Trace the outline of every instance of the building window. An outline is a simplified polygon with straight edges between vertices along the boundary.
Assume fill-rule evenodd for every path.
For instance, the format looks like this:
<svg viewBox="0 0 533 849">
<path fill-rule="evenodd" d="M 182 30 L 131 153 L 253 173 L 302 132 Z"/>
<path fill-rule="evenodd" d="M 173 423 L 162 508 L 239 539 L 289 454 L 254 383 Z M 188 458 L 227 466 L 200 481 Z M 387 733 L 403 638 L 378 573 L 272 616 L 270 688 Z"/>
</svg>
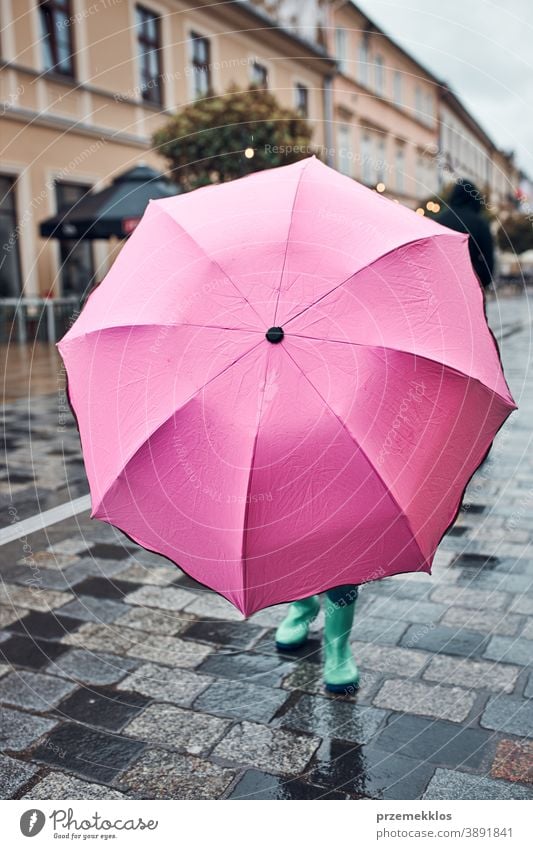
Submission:
<svg viewBox="0 0 533 849">
<path fill-rule="evenodd" d="M 396 70 L 394 73 L 393 82 L 393 99 L 394 103 L 398 106 L 402 106 L 402 75 L 400 71 Z"/>
<path fill-rule="evenodd" d="M 141 92 L 142 100 L 162 106 L 163 99 L 162 82 L 161 53 L 160 20 L 158 16 L 149 10 L 141 6 L 136 6 L 136 17 L 138 53 L 140 65 Z"/>
<path fill-rule="evenodd" d="M 297 112 L 306 119 L 309 115 L 309 91 L 306 85 L 298 83 L 295 88 L 295 104 Z"/>
<path fill-rule="evenodd" d="M 73 47 L 70 4 L 69 0 L 40 0 L 39 5 L 39 12 L 44 68 L 74 78 L 74 51 Z"/>
<path fill-rule="evenodd" d="M 18 297 L 22 290 L 22 281 L 18 245 L 17 222 L 14 181 L 11 177 L 0 175 L 0 243 L 2 247 L 0 254 L 0 297 Z"/>
<path fill-rule="evenodd" d="M 339 172 L 347 176 L 352 176 L 353 156 L 351 137 L 351 129 L 349 125 L 342 124 L 338 127 L 337 136 L 338 140 L 337 165 Z"/>
<path fill-rule="evenodd" d="M 60 257 L 61 295 L 76 295 L 80 296 L 87 293 L 94 281 L 94 266 L 91 240 L 63 239 L 59 241 Z M 67 213 L 90 190 L 91 186 L 65 182 L 56 182 L 55 186 L 57 210 L 59 215 Z"/>
<path fill-rule="evenodd" d="M 337 61 L 339 71 L 346 73 L 346 30 L 343 28 L 336 28 L 335 33 L 335 57 Z"/>
<path fill-rule="evenodd" d="M 424 121 L 425 118 L 424 113 L 424 100 L 423 93 L 421 87 L 417 85 L 415 88 L 415 109 L 416 115 L 418 119 Z"/>
<path fill-rule="evenodd" d="M 378 55 L 375 58 L 374 66 L 375 84 L 375 90 L 379 95 L 383 96 L 385 87 L 385 75 L 384 64 L 382 56 Z"/>
<path fill-rule="evenodd" d="M 402 147 L 398 147 L 396 151 L 395 174 L 396 189 L 398 193 L 404 193 L 405 159 L 404 151 Z"/>
<path fill-rule="evenodd" d="M 368 69 L 369 57 L 368 40 L 366 34 L 364 34 L 359 46 L 358 56 L 357 79 L 361 85 L 368 86 Z"/>
<path fill-rule="evenodd" d="M 191 60 L 193 72 L 193 85 L 194 97 L 199 98 L 208 95 L 211 89 L 210 50 L 210 46 L 209 39 L 202 36 L 192 31 L 190 38 L 191 40 Z"/>
<path fill-rule="evenodd" d="M 251 77 L 252 85 L 258 88 L 267 89 L 268 87 L 268 70 L 266 66 L 258 62 L 254 62 L 251 67 Z"/>
</svg>

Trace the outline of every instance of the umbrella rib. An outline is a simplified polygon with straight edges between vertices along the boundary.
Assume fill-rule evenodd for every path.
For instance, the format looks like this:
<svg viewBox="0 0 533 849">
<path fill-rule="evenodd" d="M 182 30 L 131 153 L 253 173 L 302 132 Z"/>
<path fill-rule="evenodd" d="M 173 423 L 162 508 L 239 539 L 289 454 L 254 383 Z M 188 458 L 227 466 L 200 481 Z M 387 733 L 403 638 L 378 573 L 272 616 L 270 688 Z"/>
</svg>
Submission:
<svg viewBox="0 0 533 849">
<path fill-rule="evenodd" d="M 449 237 L 451 233 L 437 233 L 430 236 L 419 237 L 397 245 L 384 253 L 380 255 L 370 262 L 351 274 L 341 282 L 337 284 L 310 304 L 306 306 L 283 324 L 284 328 L 291 322 L 303 314 L 326 298 L 335 291 L 353 279 L 359 274 L 369 269 L 378 262 L 398 250 L 418 243 L 424 241 L 432 240 L 435 238 Z"/>
<path fill-rule="evenodd" d="M 245 333 L 258 333 L 264 335 L 263 331 L 253 328 L 248 329 L 243 327 L 228 327 L 221 325 L 200 324 L 183 322 L 172 323 L 158 322 L 146 322 L 148 323 L 124 324 L 114 324 L 85 331 L 77 335 L 68 337 L 70 338 L 63 344 L 99 333 L 103 333 L 106 331 L 124 329 L 134 330 L 138 328 L 147 328 L 152 327 L 156 328 L 165 327 L 171 328 L 188 327 L 195 327 L 199 329 L 213 329 L 220 330 L 237 331 Z"/>
<path fill-rule="evenodd" d="M 212 382 L 218 378 L 238 362 L 257 348 L 262 344 L 261 340 L 242 353 L 198 388 L 188 397 L 169 415 L 156 425 L 150 433 L 144 437 L 141 443 L 135 447 L 126 460 L 121 465 L 121 473 L 129 465 L 135 456 L 154 435 L 179 411 L 202 391 Z M 93 507 L 92 514 L 94 515 L 99 507 L 102 505 L 112 486 L 116 479 L 116 477 L 108 486 L 99 501 L 97 507 Z"/>
<path fill-rule="evenodd" d="M 399 348 L 383 345 L 375 345 L 347 340 L 332 339 L 330 338 L 309 336 L 302 334 L 290 334 L 290 337 L 337 344 L 342 344 L 378 350 L 388 351 L 395 353 L 403 354 L 432 363 L 454 373 L 465 380 L 471 380 L 476 382 L 486 390 L 491 392 L 507 405 L 511 404 L 508 400 L 496 390 L 488 386 L 481 380 L 474 376 L 466 374 L 453 366 L 428 356 Z M 518 409 L 514 403 L 513 408 Z M 395 367 L 389 364 L 391 368 Z"/>
<path fill-rule="evenodd" d="M 153 201 L 153 203 L 158 205 L 158 209 L 164 212 L 172 221 L 179 228 L 190 238 L 208 260 L 218 267 L 223 276 L 227 279 L 237 292 L 238 294 L 254 313 L 259 320 L 262 327 L 263 321 L 251 303 L 241 291 L 233 280 L 221 266 L 217 260 L 211 256 L 195 237 L 164 208 L 159 205 L 157 200 Z"/>
<path fill-rule="evenodd" d="M 284 257 L 280 277 L 274 313 L 273 326 L 276 326 L 276 321 L 283 279 L 290 241 L 291 232 L 297 197 L 304 174 L 309 164 L 313 157 L 309 157 L 302 168 L 296 187 L 291 212 L 289 226 L 285 247 Z"/>
<path fill-rule="evenodd" d="M 248 499 L 250 494 L 252 478 L 258 439 L 264 402 L 271 351 L 269 346 L 267 354 L 260 406 L 257 421 L 257 427 L 254 438 L 247 483 L 245 506 L 243 521 L 243 531 L 241 547 L 241 558 L 243 569 L 243 592 L 246 585 L 246 576 L 247 556 L 246 552 L 247 546 L 247 528 L 249 509 L 249 503 Z"/>
<path fill-rule="evenodd" d="M 306 380 L 325 405 L 335 417 L 351 440 L 361 452 L 376 475 L 381 482 L 400 514 L 405 520 L 408 529 L 422 558 L 423 562 L 426 563 L 428 559 L 421 550 L 420 545 L 412 529 L 409 519 L 392 492 L 368 455 L 346 425 L 339 416 L 333 409 L 310 378 L 303 370 L 285 346 L 285 351 Z"/>
</svg>

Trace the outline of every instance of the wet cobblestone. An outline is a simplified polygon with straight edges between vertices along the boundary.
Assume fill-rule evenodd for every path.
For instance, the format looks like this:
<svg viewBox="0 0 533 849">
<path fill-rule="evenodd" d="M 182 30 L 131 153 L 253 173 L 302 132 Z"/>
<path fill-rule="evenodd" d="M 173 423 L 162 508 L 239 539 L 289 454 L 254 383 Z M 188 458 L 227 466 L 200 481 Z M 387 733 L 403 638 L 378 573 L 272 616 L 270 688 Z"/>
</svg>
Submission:
<svg viewBox="0 0 533 849">
<path fill-rule="evenodd" d="M 466 799 L 533 798 L 531 769 L 533 717 L 533 559 L 529 550 L 533 526 L 527 499 L 533 484 L 533 454 L 528 450 L 533 416 L 533 374 L 528 367 L 528 322 L 522 331 L 505 338 L 501 356 L 520 407 L 496 438 L 490 457 L 473 477 L 455 527 L 441 542 L 431 575 L 407 574 L 367 585 L 361 590 L 351 642 L 362 674 L 360 690 L 344 697 L 324 692 L 320 642 L 323 617 L 314 622 L 310 644 L 295 653 L 278 655 L 273 644 L 274 629 L 286 613 L 283 605 L 259 612 L 245 622 L 234 608 L 157 555 L 142 550 L 112 527 L 81 514 L 27 536 L 35 566 L 28 561 L 19 539 L 0 547 L 0 795 L 7 798 L 360 799 Z M 79 440 L 72 421 L 59 436 L 56 430 L 57 396 L 50 394 L 12 401 L 5 409 L 13 481 L 0 481 L 0 511 L 14 504 L 19 520 L 88 492 L 79 454 Z M 531 305 L 519 298 L 491 305 L 494 324 L 527 314 Z M 31 427 L 33 467 L 26 449 Z"/>
</svg>

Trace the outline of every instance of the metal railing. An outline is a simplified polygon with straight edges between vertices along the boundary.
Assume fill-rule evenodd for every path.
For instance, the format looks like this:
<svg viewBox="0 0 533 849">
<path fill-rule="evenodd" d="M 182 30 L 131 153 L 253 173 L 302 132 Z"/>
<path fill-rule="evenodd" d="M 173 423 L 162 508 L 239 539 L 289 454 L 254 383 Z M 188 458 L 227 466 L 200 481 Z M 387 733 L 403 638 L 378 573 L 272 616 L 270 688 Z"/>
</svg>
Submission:
<svg viewBox="0 0 533 849">
<path fill-rule="evenodd" d="M 0 342 L 4 344 L 15 341 L 21 344 L 34 341 L 55 342 L 64 335 L 79 313 L 81 300 L 77 295 L 53 298 L 30 297 L 8 298 L 0 298 Z"/>
</svg>

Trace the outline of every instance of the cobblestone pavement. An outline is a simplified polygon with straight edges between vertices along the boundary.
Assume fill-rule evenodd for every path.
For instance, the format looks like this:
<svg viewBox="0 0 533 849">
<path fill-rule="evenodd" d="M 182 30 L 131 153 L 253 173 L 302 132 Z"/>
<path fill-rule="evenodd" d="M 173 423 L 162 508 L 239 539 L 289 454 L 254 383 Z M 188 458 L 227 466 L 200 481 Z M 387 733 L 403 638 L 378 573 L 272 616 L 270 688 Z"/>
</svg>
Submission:
<svg viewBox="0 0 533 849">
<path fill-rule="evenodd" d="M 273 629 L 284 614 L 282 606 L 263 611 L 246 621 L 229 605 L 160 558 L 142 551 L 117 531 L 82 514 L 1 547 L 0 648 L 0 795 L 5 798 L 121 798 L 400 799 L 533 798 L 533 641 L 533 456 L 529 451 L 533 398 L 531 391 L 531 303 L 523 296 L 490 303 L 491 324 L 500 340 L 507 377 L 521 407 L 498 436 L 491 455 L 471 481 L 462 513 L 438 551 L 433 576 L 407 575 L 370 584 L 361 590 L 352 641 L 362 670 L 362 687 L 355 698 L 327 697 L 320 682 L 320 621 L 305 653 L 280 656 L 273 650 Z M 75 429 L 63 410 L 62 391 L 10 402 L 5 409 L 5 438 L 10 460 L 0 486 L 3 526 L 88 492 Z"/>
</svg>

